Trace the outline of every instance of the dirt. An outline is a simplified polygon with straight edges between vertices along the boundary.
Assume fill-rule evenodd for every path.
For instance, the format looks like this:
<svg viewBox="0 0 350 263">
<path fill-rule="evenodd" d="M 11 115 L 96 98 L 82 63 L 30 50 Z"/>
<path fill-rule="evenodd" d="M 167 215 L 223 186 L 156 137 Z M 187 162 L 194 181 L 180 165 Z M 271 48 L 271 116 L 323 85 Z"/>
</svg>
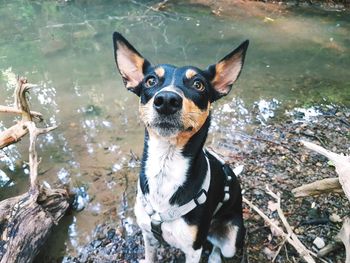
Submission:
<svg viewBox="0 0 350 263">
<path fill-rule="evenodd" d="M 274 192 L 281 194 L 282 209 L 294 231 L 305 246 L 315 252 L 319 251 L 312 243 L 317 237 L 323 239 L 326 245 L 333 242 L 335 236 L 341 227 L 341 223 L 334 223 L 329 218 L 336 215 L 341 218 L 349 214 L 349 201 L 341 194 L 329 194 L 313 197 L 295 198 L 291 192 L 292 188 L 324 178 L 336 177 L 335 169 L 327 159 L 306 149 L 300 144 L 301 139 L 317 143 L 332 151 L 349 155 L 350 151 L 349 143 L 350 139 L 350 109 L 345 107 L 327 106 L 322 106 L 313 109 L 320 115 L 312 117 L 305 116 L 301 111 L 293 111 L 277 119 L 273 118 L 267 121 L 263 121 L 255 117 L 253 112 L 243 118 L 250 119 L 249 127 L 239 128 L 238 122 L 244 117 L 237 111 L 224 114 L 226 119 L 236 120 L 236 130 L 225 124 L 220 130 L 214 131 L 209 147 L 213 149 L 234 167 L 244 164 L 244 170 L 240 177 L 244 196 L 255 204 L 270 218 L 278 220 L 277 212 L 269 209 L 275 200 L 266 194 L 266 185 Z M 77 257 L 66 257 L 66 262 L 134 262 L 143 257 L 144 251 L 140 229 L 124 215 L 119 222 L 100 225 L 96 228 L 93 241 L 86 245 Z M 257 214 L 244 204 L 244 215 L 247 232 L 245 248 L 237 257 L 224 262 L 270 262 L 275 253 L 280 249 L 275 262 L 302 262 L 296 251 L 280 237 L 272 235 L 271 230 Z M 167 247 L 159 249 L 159 262 L 184 262 L 184 256 L 180 251 Z M 345 250 L 341 247 L 324 258 L 327 262 L 343 262 L 345 257 Z M 204 249 L 202 262 L 205 262 L 210 250 L 210 245 Z M 222 119 L 222 114 L 214 114 L 213 122 L 220 123 Z M 125 210 L 130 214 L 130 207 L 124 206 Z M 232 102 L 228 104 L 233 108 L 237 106 Z"/>
<path fill-rule="evenodd" d="M 329 9 L 344 9 L 349 8 L 350 4 L 349 0 L 328 0 L 324 1 L 320 0 L 278 0 L 280 1 L 272 0 L 257 1 L 231 0 L 220 0 L 216 1 L 210 0 L 191 0 L 190 3 L 205 6 L 211 9 L 211 13 L 214 15 L 233 18 L 242 14 L 248 15 L 254 17 L 259 17 L 264 18 L 272 16 L 277 16 L 280 14 L 289 12 L 291 6 L 292 7 L 305 6 L 317 9 L 318 7 Z"/>
<path fill-rule="evenodd" d="M 228 0 L 211 1 L 209 0 L 191 0 L 190 2 L 191 4 L 202 5 L 210 8 L 212 14 L 217 16 L 221 16 L 225 17 L 234 18 L 241 17 L 239 18 L 253 17 L 262 18 L 284 14 L 288 11 L 285 5 L 277 5 L 271 2 L 246 1 L 242 0 L 234 0 L 236 1 Z"/>
</svg>

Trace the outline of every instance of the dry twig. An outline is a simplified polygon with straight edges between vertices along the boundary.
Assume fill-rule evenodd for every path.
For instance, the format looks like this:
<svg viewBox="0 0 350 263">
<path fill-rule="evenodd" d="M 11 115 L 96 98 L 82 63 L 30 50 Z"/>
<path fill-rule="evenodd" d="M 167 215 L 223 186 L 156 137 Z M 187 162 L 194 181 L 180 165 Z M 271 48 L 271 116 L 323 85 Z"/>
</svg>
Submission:
<svg viewBox="0 0 350 263">
<path fill-rule="evenodd" d="M 303 144 L 308 148 L 321 154 L 325 156 L 330 160 L 332 161 L 335 166 L 337 174 L 339 175 L 339 181 L 341 185 L 343 190 L 349 201 L 350 201 L 350 156 L 344 156 L 330 151 L 320 146 L 310 142 L 302 141 Z"/>
<path fill-rule="evenodd" d="M 337 236 L 343 243 L 345 247 L 346 253 L 346 259 L 345 263 L 350 263 L 350 217 L 346 217 L 343 221 L 343 225 L 340 231 Z"/>
<path fill-rule="evenodd" d="M 338 178 L 325 178 L 327 179 L 318 180 L 314 182 L 295 188 L 292 191 L 295 197 L 301 197 L 317 195 L 330 192 L 335 193 L 344 193 Z"/>
<path fill-rule="evenodd" d="M 17 83 L 17 88 L 16 86 L 14 97 L 15 95 L 15 107 L 0 106 L 0 112 L 18 113 L 22 115 L 22 119 L 16 124 L 4 131 L 0 133 L 0 149 L 1 149 L 9 145 L 17 142 L 24 136 L 29 132 L 25 125 L 26 122 L 31 121 L 35 118 L 41 120 L 42 120 L 42 115 L 37 112 L 31 112 L 26 98 L 26 94 L 30 88 L 36 86 L 28 83 L 26 79 L 20 78 Z"/>
<path fill-rule="evenodd" d="M 256 206 L 251 202 L 244 197 L 243 196 L 243 201 L 263 218 L 265 222 L 274 228 L 274 230 L 290 244 L 294 247 L 301 257 L 308 263 L 314 263 L 316 262 L 312 256 L 317 257 L 315 253 L 309 250 L 302 244 L 298 238 L 294 233 L 291 227 L 285 217 L 280 205 L 280 196 L 274 193 L 267 188 L 267 193 L 271 196 L 276 199 L 278 205 L 277 210 L 279 216 L 283 224 L 287 231 L 287 233 L 280 227 L 277 225 L 269 218 Z M 279 254 L 279 251 L 275 252 Z M 324 262 L 326 261 L 320 260 Z M 284 242 L 282 245 L 283 246 Z"/>
</svg>

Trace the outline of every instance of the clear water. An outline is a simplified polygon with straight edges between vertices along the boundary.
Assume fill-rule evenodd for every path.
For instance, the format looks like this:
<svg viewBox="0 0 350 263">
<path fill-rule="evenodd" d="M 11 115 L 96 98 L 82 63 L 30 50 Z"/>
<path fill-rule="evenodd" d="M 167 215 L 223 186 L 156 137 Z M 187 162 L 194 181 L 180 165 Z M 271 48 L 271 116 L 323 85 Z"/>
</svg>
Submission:
<svg viewBox="0 0 350 263">
<path fill-rule="evenodd" d="M 233 110 L 245 112 L 254 109 L 258 111 L 262 123 L 276 114 L 299 107 L 323 104 L 332 104 L 350 106 L 350 17 L 348 12 L 302 9 L 270 12 L 254 15 L 239 10 L 230 17 L 218 17 L 213 15 L 208 8 L 183 2 L 170 5 L 166 11 L 156 12 L 148 7 L 155 2 L 145 1 L 52 1 L 0 0 L 0 68 L 2 72 L 0 82 L 0 104 L 11 105 L 13 88 L 9 83 L 10 72 L 29 78 L 30 82 L 40 85 L 30 93 L 32 109 L 43 112 L 47 124 L 59 124 L 59 129 L 40 139 L 39 152 L 42 159 L 40 180 L 53 185 L 63 183 L 70 185 L 79 196 L 76 206 L 82 212 L 75 212 L 64 220 L 49 248 L 57 255 L 77 252 L 80 246 L 90 239 L 92 230 L 97 223 L 110 220 L 117 221 L 125 216 L 120 206 L 132 201 L 135 190 L 134 185 L 138 171 L 138 160 L 134 158 L 141 155 L 143 140 L 143 128 L 138 118 L 137 98 L 125 90 L 115 66 L 112 47 L 112 31 L 120 31 L 150 62 L 180 65 L 190 64 L 204 68 L 220 59 L 245 39 L 250 39 L 250 45 L 242 75 L 232 93 L 214 108 L 214 133 L 216 125 L 226 125 L 228 120 L 219 117 Z M 24 192 L 28 185 L 28 168 L 23 160 L 27 159 L 27 139 L 21 143 L 6 149 L 0 161 L 0 199 Z M 0 130 L 14 123 L 11 118 L 1 115 Z M 232 101 L 239 102 L 236 109 L 231 109 L 228 103 Z"/>
</svg>

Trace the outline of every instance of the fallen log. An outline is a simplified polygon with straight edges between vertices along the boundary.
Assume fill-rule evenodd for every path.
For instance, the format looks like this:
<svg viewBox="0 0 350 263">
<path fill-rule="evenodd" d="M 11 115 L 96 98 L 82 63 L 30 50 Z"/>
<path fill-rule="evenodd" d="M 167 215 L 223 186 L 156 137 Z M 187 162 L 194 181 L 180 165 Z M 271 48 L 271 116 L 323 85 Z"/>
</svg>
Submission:
<svg viewBox="0 0 350 263">
<path fill-rule="evenodd" d="M 28 191 L 21 195 L 4 200 L 0 202 L 0 263 L 8 263 L 17 262 L 22 263 L 32 262 L 49 236 L 53 227 L 65 214 L 69 206 L 69 195 L 65 189 L 53 189 L 39 186 L 37 180 L 39 162 L 35 146 L 37 137 L 41 134 L 47 133 L 57 127 L 52 127 L 41 129 L 37 128 L 34 122 L 31 121 L 32 117 L 25 96 L 25 92 L 17 94 L 23 94 L 21 106 L 17 109 L 21 111 L 22 117 L 20 124 L 23 131 L 23 137 L 29 130 L 30 140 L 29 151 L 30 187 Z M 11 134 L 12 128 L 0 134 L 8 134 L 12 138 L 16 138 L 17 135 Z M 24 86 L 25 82 L 18 84 L 24 89 L 29 86 Z M 24 106 L 23 102 L 27 103 Z"/>
<path fill-rule="evenodd" d="M 24 263 L 31 262 L 39 252 L 49 235 L 52 229 L 64 215 L 69 206 L 68 199 L 68 195 L 66 191 L 62 189 L 56 189 L 52 190 L 45 188 L 40 188 L 37 193 L 29 191 L 25 194 L 4 200 L 0 204 L 0 223 L 1 227 L 0 232 L 0 263 L 22 262 Z"/>
<path fill-rule="evenodd" d="M 43 187 L 39 187 L 37 183 L 38 166 L 39 162 L 35 148 L 35 142 L 38 135 L 48 132 L 56 127 L 41 129 L 36 128 L 34 122 L 28 122 L 24 125 L 28 128 L 30 135 L 29 160 L 30 174 L 30 181 L 31 183 L 29 191 L 17 197 L 10 198 L 0 202 L 0 263 L 23 262 L 32 262 L 36 255 L 39 253 L 40 249 L 47 239 L 52 229 L 64 215 L 69 206 L 69 196 L 66 190 L 62 189 L 50 189 Z"/>
</svg>

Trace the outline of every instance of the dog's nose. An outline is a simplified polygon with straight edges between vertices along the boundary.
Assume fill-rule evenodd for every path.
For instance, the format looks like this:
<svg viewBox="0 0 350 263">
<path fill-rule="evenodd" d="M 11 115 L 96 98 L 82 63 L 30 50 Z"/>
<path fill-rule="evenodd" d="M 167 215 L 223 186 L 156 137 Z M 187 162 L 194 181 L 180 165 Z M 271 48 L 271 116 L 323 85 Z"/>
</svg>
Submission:
<svg viewBox="0 0 350 263">
<path fill-rule="evenodd" d="M 180 96 L 176 93 L 169 91 L 164 91 L 157 94 L 154 99 L 154 107 L 157 111 L 158 113 L 168 115 L 173 114 L 180 110 L 182 107 L 182 97 Z"/>
</svg>

